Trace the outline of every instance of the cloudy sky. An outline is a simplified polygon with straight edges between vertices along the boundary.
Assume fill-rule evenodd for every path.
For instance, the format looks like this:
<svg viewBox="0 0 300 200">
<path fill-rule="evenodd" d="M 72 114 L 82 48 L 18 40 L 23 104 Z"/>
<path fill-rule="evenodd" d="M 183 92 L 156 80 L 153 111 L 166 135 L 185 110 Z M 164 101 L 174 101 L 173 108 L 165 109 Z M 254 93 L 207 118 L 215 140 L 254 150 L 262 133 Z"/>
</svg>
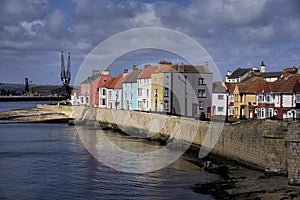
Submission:
<svg viewBox="0 0 300 200">
<path fill-rule="evenodd" d="M 228 70 L 232 70 L 239 66 L 244 67 L 259 66 L 262 60 L 266 63 L 267 71 L 278 71 L 285 67 L 300 66 L 300 2 L 296 0 L 253 0 L 249 1 L 227 0 L 209 0 L 161 1 L 150 0 L 140 1 L 132 1 L 62 0 L 1 0 L 0 15 L 0 50 L 1 54 L 0 65 L 0 82 L 23 83 L 26 76 L 35 84 L 60 84 L 60 50 L 71 51 L 72 71 L 73 80 L 82 62 L 92 49 L 107 38 L 119 33 L 133 28 L 152 27 L 163 27 L 181 32 L 192 38 L 202 45 L 212 58 L 223 76 Z M 181 62 L 178 56 L 162 51 L 144 50 L 126 54 L 110 66 L 115 76 L 121 69 L 127 68 L 133 64 L 153 63 L 161 59 L 167 59 L 176 62 Z"/>
</svg>

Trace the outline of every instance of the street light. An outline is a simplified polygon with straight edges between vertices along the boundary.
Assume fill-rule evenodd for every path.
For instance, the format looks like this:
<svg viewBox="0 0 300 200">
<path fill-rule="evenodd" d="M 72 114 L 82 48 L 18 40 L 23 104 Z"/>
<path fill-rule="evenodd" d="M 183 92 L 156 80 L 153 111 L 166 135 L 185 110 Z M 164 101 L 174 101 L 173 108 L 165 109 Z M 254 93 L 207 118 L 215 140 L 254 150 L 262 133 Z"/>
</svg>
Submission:
<svg viewBox="0 0 300 200">
<path fill-rule="evenodd" d="M 178 75 L 178 79 L 184 83 L 184 87 L 185 101 L 185 116 L 187 116 L 187 98 L 186 85 L 186 81 L 187 77 L 185 74 L 184 79 L 183 81 L 180 76 L 181 75 Z"/>
</svg>

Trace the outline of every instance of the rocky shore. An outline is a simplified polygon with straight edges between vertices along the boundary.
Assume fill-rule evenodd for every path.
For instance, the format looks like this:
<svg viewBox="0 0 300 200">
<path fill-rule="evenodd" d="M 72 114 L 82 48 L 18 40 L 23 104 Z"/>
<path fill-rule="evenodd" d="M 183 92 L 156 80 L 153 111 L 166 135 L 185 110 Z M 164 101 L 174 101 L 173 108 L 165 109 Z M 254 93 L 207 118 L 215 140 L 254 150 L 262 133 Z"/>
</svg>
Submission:
<svg viewBox="0 0 300 200">
<path fill-rule="evenodd" d="M 22 122 L 39 123 L 45 122 L 46 123 L 63 123 L 68 122 L 73 119 L 69 117 L 64 114 L 60 113 L 58 113 L 48 110 L 37 108 L 27 108 L 25 109 L 18 109 L 0 112 L 0 120 L 2 120 L 0 123 Z"/>
<path fill-rule="evenodd" d="M 203 194 L 211 195 L 218 200 L 270 200 L 268 199 L 277 200 L 287 200 L 289 199 L 300 200 L 300 187 L 298 186 L 289 185 L 286 177 L 282 176 L 276 176 L 271 174 L 267 174 L 262 171 L 249 169 L 249 168 L 242 166 L 237 163 L 232 163 L 221 161 L 216 160 L 212 157 L 211 157 L 205 159 L 212 159 L 215 167 L 211 170 L 205 171 L 208 173 L 215 173 L 221 175 L 221 180 L 216 182 L 208 183 L 205 184 L 201 183 L 197 184 L 192 188 L 195 192 Z M 189 157 L 188 161 L 189 161 L 197 165 L 203 169 L 203 160 L 197 159 L 194 157 Z"/>
</svg>

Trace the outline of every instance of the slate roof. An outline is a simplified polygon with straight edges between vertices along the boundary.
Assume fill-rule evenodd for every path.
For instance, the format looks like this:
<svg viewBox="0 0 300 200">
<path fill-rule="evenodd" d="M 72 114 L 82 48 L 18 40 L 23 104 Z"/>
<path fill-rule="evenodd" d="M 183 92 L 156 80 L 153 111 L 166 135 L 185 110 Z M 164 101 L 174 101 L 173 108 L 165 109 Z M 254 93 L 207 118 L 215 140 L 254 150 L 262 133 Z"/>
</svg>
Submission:
<svg viewBox="0 0 300 200">
<path fill-rule="evenodd" d="M 262 78 L 273 78 L 280 77 L 282 74 L 282 72 L 264 72 L 262 73 L 261 74 Z"/>
<path fill-rule="evenodd" d="M 149 66 L 141 72 L 138 77 L 140 79 L 142 79 L 151 78 L 151 74 L 152 74 L 156 71 L 158 70 L 158 66 Z"/>
<path fill-rule="evenodd" d="M 213 93 L 226 93 L 226 89 L 223 85 L 221 81 L 219 82 L 214 82 L 213 85 Z"/>
<path fill-rule="evenodd" d="M 242 68 L 238 67 L 238 68 L 234 70 L 230 76 L 227 78 L 232 79 L 238 78 L 240 77 L 253 70 L 251 69 L 253 68 Z"/>
<path fill-rule="evenodd" d="M 134 69 L 125 79 L 124 81 L 123 79 L 123 83 L 137 83 L 137 79 L 139 75 L 142 71 L 143 70 L 138 69 Z"/>
<path fill-rule="evenodd" d="M 97 75 L 90 76 L 85 80 L 80 84 L 90 84 L 91 83 L 101 76 L 101 74 L 95 74 Z"/>
</svg>

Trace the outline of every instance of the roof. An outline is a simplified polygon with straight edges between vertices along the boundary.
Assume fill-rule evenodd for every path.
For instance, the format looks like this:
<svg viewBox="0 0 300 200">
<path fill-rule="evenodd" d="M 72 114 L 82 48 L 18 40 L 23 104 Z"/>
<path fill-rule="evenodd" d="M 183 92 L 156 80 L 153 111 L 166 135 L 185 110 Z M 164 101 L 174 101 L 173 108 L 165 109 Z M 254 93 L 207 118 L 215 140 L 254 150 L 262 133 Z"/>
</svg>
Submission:
<svg viewBox="0 0 300 200">
<path fill-rule="evenodd" d="M 234 70 L 230 76 L 227 78 L 232 79 L 238 78 L 240 77 L 253 70 L 251 69 L 253 68 L 242 68 L 238 67 L 238 68 Z"/>
<path fill-rule="evenodd" d="M 143 70 L 138 69 L 134 69 L 123 81 L 123 83 L 137 83 L 137 79 L 139 75 L 142 71 Z"/>
<path fill-rule="evenodd" d="M 160 73 L 173 71 L 175 70 L 171 67 L 173 66 L 163 66 L 159 68 L 158 68 L 156 72 L 156 73 Z"/>
<path fill-rule="evenodd" d="M 284 93 L 292 93 L 294 90 L 294 88 L 299 80 L 300 80 L 300 75 L 298 74 L 290 74 L 286 77 L 282 77 L 279 79 L 271 83 L 270 84 L 271 87 L 273 92 Z"/>
<path fill-rule="evenodd" d="M 221 81 L 219 82 L 214 82 L 213 85 L 213 93 L 226 93 L 226 89 Z"/>
<path fill-rule="evenodd" d="M 294 90 L 294 92 L 300 92 L 300 78 L 295 85 Z"/>
<path fill-rule="evenodd" d="M 249 93 L 251 94 L 256 93 L 259 87 L 264 86 L 267 82 L 262 77 L 254 76 L 255 77 L 251 77 L 248 81 L 241 83 L 236 84 L 236 88 L 237 86 L 239 90 L 239 93 Z"/>
<path fill-rule="evenodd" d="M 150 66 L 146 67 L 139 75 L 138 78 L 140 79 L 151 78 L 151 74 L 152 74 L 156 71 L 158 70 L 158 66 Z"/>
<path fill-rule="evenodd" d="M 101 74 L 96 74 L 92 76 L 90 76 L 85 80 L 80 84 L 87 84 L 91 83 L 101 76 Z"/>
<path fill-rule="evenodd" d="M 262 73 L 261 74 L 262 78 L 277 78 L 281 76 L 282 74 L 282 72 L 264 72 Z"/>
<path fill-rule="evenodd" d="M 188 64 L 175 64 L 177 65 L 172 65 L 172 68 L 177 72 L 194 73 L 211 73 L 208 67 L 203 65 L 198 65 L 196 66 Z"/>
<path fill-rule="evenodd" d="M 272 91 L 272 90 L 269 83 L 267 82 L 263 83 L 260 83 L 257 88 L 257 92 L 256 90 L 257 93 L 263 93 L 261 92 L 267 93 L 271 93 Z"/>
</svg>

